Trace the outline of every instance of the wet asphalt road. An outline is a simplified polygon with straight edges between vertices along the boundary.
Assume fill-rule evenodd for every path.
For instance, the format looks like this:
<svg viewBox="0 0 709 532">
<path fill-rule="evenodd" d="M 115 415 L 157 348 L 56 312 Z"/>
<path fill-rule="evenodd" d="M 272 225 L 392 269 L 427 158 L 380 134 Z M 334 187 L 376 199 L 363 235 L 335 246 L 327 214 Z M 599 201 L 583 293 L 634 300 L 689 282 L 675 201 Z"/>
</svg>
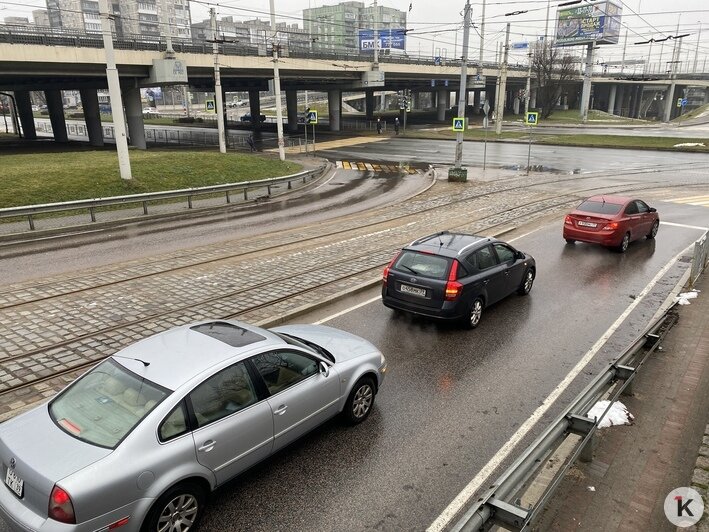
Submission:
<svg viewBox="0 0 709 532">
<path fill-rule="evenodd" d="M 205 245 L 312 223 L 327 223 L 328 219 L 398 202 L 422 190 L 432 182 L 422 174 L 402 175 L 393 173 L 370 176 L 368 172 L 352 171 L 340 169 L 313 187 L 287 196 L 192 218 L 133 224 L 66 238 L 46 239 L 16 247 L 10 246 L 0 249 L 0 285 L 20 282 L 32 279 L 184 249 Z"/>
<path fill-rule="evenodd" d="M 587 148 L 533 145 L 531 151 L 531 165 L 565 173 L 608 172 L 628 171 L 637 168 L 667 167 L 669 163 L 676 168 L 696 166 L 709 167 L 709 154 L 671 153 L 655 151 Z M 319 151 L 319 154 L 333 159 L 400 162 L 452 165 L 455 158 L 455 141 L 439 141 L 391 138 L 374 143 L 329 150 Z M 486 164 L 490 168 L 527 168 L 528 147 L 525 143 L 487 142 Z M 483 165 L 484 147 L 483 142 L 465 142 L 463 150 L 463 164 L 478 168 L 471 168 L 468 172 L 478 172 Z"/>
<path fill-rule="evenodd" d="M 421 530 L 427 527 L 524 422 L 666 263 L 702 234 L 698 229 L 662 225 L 656 241 L 637 241 L 624 256 L 589 244 L 566 245 L 560 236 L 560 221 L 514 241 L 514 245 L 535 255 L 539 272 L 532 293 L 527 298 L 515 295 L 487 310 L 479 327 L 474 332 L 417 318 L 398 317 L 378 300 L 326 323 L 368 338 L 386 354 L 390 369 L 371 417 L 361 425 L 350 429 L 335 419 L 218 491 L 208 510 L 201 530 L 321 530 Z M 521 444 L 526 445 L 594 375 L 641 331 L 681 274 L 680 267 L 673 269 L 643 301 Z M 709 226 L 709 209 L 661 203 L 662 219 L 676 223 Z"/>
</svg>

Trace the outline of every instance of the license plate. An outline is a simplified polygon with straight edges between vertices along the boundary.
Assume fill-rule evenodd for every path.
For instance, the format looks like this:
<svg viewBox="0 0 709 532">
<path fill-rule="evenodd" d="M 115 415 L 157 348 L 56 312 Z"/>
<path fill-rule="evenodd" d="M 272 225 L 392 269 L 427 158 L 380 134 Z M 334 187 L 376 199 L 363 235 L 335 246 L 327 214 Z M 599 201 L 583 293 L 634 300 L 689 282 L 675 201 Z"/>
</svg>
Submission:
<svg viewBox="0 0 709 532">
<path fill-rule="evenodd" d="M 577 225 L 587 227 L 593 227 L 593 228 L 597 227 L 597 223 L 582 221 L 577 221 Z"/>
<path fill-rule="evenodd" d="M 6 485 L 19 497 L 23 497 L 23 489 L 24 481 L 12 470 L 8 468 L 7 471 L 5 481 Z"/>
<path fill-rule="evenodd" d="M 404 284 L 401 284 L 399 288 L 400 292 L 409 294 L 414 295 L 420 297 L 426 297 L 426 289 L 412 286 Z"/>
</svg>

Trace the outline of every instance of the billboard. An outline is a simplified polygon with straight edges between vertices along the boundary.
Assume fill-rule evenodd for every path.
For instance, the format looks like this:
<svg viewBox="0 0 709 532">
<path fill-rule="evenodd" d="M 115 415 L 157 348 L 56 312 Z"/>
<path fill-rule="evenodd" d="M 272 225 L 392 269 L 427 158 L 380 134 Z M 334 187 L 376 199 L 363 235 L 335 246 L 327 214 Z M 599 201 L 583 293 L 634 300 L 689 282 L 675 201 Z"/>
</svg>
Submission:
<svg viewBox="0 0 709 532">
<path fill-rule="evenodd" d="M 563 46 L 589 44 L 595 41 L 599 44 L 617 44 L 619 40 L 621 16 L 621 7 L 607 0 L 600 2 L 557 10 L 556 45 Z"/>
<path fill-rule="evenodd" d="M 388 49 L 405 50 L 406 29 L 380 29 L 378 32 L 379 50 Z M 365 52 L 374 50 L 374 30 L 359 30 L 359 50 Z"/>
</svg>

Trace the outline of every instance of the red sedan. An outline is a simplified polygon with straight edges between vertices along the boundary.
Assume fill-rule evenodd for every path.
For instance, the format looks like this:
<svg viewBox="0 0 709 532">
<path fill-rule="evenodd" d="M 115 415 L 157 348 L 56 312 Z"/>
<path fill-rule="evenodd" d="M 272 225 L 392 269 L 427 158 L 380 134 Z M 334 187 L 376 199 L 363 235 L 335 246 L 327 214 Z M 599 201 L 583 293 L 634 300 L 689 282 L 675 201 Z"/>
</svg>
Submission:
<svg viewBox="0 0 709 532">
<path fill-rule="evenodd" d="M 600 244 L 604 246 L 616 248 L 621 253 L 626 251 L 630 242 L 645 237 L 649 239 L 655 238 L 659 227 L 659 216 L 655 208 L 651 208 L 642 200 L 626 197 L 606 195 L 598 195 L 587 199 L 583 202 L 573 211 L 565 217 L 563 232 L 563 236 L 567 243 L 578 241 Z"/>
</svg>

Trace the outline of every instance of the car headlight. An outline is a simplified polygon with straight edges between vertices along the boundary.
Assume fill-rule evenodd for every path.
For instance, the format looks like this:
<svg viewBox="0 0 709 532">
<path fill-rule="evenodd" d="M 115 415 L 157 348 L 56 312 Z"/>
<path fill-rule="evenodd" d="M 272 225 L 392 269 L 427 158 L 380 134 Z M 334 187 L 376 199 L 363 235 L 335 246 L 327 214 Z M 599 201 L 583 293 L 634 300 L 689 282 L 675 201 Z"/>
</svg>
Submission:
<svg viewBox="0 0 709 532">
<path fill-rule="evenodd" d="M 380 364 L 379 369 L 381 373 L 382 373 L 386 372 L 387 366 L 387 364 L 385 356 L 381 352 L 380 354 Z"/>
</svg>

